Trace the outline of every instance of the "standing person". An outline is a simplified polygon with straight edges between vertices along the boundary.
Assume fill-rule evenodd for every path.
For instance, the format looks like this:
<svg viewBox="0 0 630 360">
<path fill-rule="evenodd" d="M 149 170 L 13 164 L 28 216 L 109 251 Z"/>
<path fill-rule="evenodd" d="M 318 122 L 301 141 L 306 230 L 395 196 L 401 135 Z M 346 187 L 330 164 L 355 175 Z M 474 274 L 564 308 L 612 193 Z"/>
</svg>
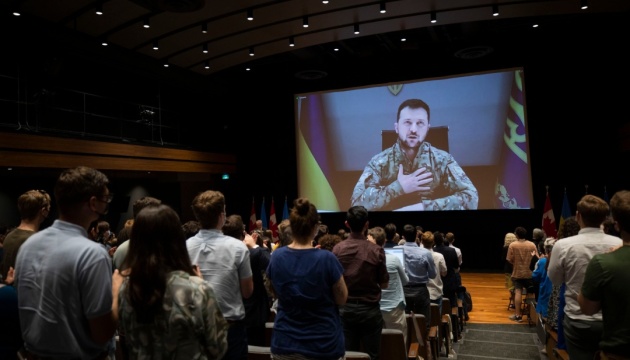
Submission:
<svg viewBox="0 0 630 360">
<path fill-rule="evenodd" d="M 588 315 L 593 315 L 601 311 L 603 322 L 603 330 L 599 347 L 602 353 L 601 359 L 630 359 L 630 304 L 628 300 L 630 296 L 630 273 L 627 266 L 630 262 L 630 191 L 623 190 L 614 194 L 610 201 L 611 213 L 616 225 L 615 229 L 622 238 L 623 246 L 611 252 L 594 255 L 587 267 L 581 289 L 577 299 L 583 314 Z"/>
<path fill-rule="evenodd" d="M 243 300 L 252 296 L 254 287 L 250 259 L 250 253 L 246 245 L 241 241 L 223 234 L 221 230 L 227 220 L 225 196 L 219 191 L 206 190 L 197 195 L 192 202 L 192 209 L 197 221 L 201 223 L 201 228 L 196 235 L 188 239 L 186 244 L 192 263 L 198 265 L 203 278 L 210 283 L 215 292 L 219 306 L 223 315 L 230 325 L 228 332 L 228 348 L 224 360 L 246 360 L 248 352 L 247 333 L 245 322 L 246 313 Z"/>
<path fill-rule="evenodd" d="M 384 245 L 384 248 L 392 248 L 399 245 L 398 244 L 396 240 L 395 242 L 395 239 L 397 235 L 397 229 L 395 224 L 393 223 L 389 223 L 385 225 L 384 229 L 386 237 L 386 241 Z"/>
<path fill-rule="evenodd" d="M 4 254 L 0 259 L 0 277 L 6 280 L 8 272 L 11 267 L 15 268 L 15 264 L 18 252 L 21 246 L 28 238 L 39 230 L 42 223 L 49 216 L 51 205 L 51 198 L 49 194 L 42 190 L 29 190 L 18 197 L 17 205 L 21 220 L 18 226 L 7 234 L 4 240 Z"/>
<path fill-rule="evenodd" d="M 385 253 L 383 248 L 367 241 L 366 234 L 369 227 L 368 210 L 362 206 L 353 206 L 347 211 L 345 224 L 350 230 L 350 236 L 338 244 L 333 248 L 333 252 L 339 260 L 344 270 L 344 279 L 348 289 L 348 299 L 344 307 L 340 309 L 344 332 L 346 350 L 353 351 L 363 351 L 369 354 L 372 360 L 379 360 L 381 334 L 383 326 L 383 319 L 380 309 L 381 291 L 388 288 L 389 276 L 386 265 Z"/>
<path fill-rule="evenodd" d="M 114 269 L 124 270 L 123 266 L 130 242 L 132 240 L 128 239 L 128 240 L 121 242 L 117 247 L 114 253 L 112 258 L 113 264 Z M 134 219 L 141 210 L 146 207 L 151 206 L 156 206 L 161 205 L 161 200 L 149 196 L 145 196 L 138 199 L 133 203 L 132 207 L 133 215 Z"/>
<path fill-rule="evenodd" d="M 227 349 L 227 322 L 223 317 L 217 303 L 214 292 L 209 283 L 202 279 L 197 268 L 192 265 L 186 247 L 186 242 L 179 217 L 173 209 L 165 205 L 146 207 L 136 216 L 131 235 L 133 240 L 130 244 L 126 259 L 126 267 L 130 274 L 121 285 L 118 297 L 119 304 L 120 326 L 125 332 L 129 359 L 169 359 L 178 360 L 201 359 L 208 360 L 221 358 Z"/>
<path fill-rule="evenodd" d="M 407 284 L 409 280 L 399 257 L 394 254 L 385 252 L 387 269 L 389 276 L 389 284 L 388 288 L 381 291 L 380 307 L 384 322 L 384 328 L 398 329 L 402 331 L 406 344 L 407 342 L 407 321 L 405 311 L 406 306 L 404 297 L 403 286 Z M 386 244 L 386 231 L 381 227 L 374 227 L 368 231 L 368 240 L 384 248 Z"/>
<path fill-rule="evenodd" d="M 51 226 L 34 234 L 21 247 L 16 260 L 15 278 L 21 326 L 26 351 L 33 357 L 61 359 L 103 359 L 108 355 L 107 347 L 114 334 L 117 324 L 118 290 L 122 277 L 116 270 L 112 275 L 111 259 L 104 247 L 87 238 L 87 229 L 91 222 L 106 214 L 112 198 L 108 188 L 109 180 L 102 172 L 88 167 L 81 166 L 61 172 L 53 191 L 60 216 Z"/>
<path fill-rule="evenodd" d="M 443 254 L 447 269 L 447 275 L 442 276 L 443 292 L 444 297 L 448 298 L 451 304 L 457 304 L 457 290 L 461 284 L 461 280 L 459 276 L 459 263 L 456 251 L 452 248 L 449 247 L 449 243 L 445 238 L 443 233 L 439 231 L 433 232 L 435 245 L 433 251 Z"/>
<path fill-rule="evenodd" d="M 444 255 L 433 250 L 435 243 L 434 238 L 434 234 L 429 231 L 427 231 L 421 234 L 420 241 L 423 247 L 431 252 L 436 270 L 438 271 L 440 276 L 430 279 L 427 285 L 430 296 L 430 302 L 438 305 L 440 309 L 440 313 L 442 312 L 443 286 L 442 277 L 447 276 L 447 267 Z"/>
<path fill-rule="evenodd" d="M 278 300 L 277 313 L 275 320 L 271 345 L 271 351 L 275 360 L 296 359 L 342 359 L 345 353 L 343 332 L 338 307 L 345 304 L 348 294 L 343 274 L 343 268 L 337 259 L 331 252 L 314 248 L 312 244 L 318 227 L 318 216 L 316 207 L 305 198 L 300 198 L 295 200 L 289 216 L 293 240 L 290 244 L 278 248 L 273 252 L 267 273 Z"/>
<path fill-rule="evenodd" d="M 584 195 L 577 204 L 576 218 L 581 230 L 577 235 L 559 240 L 555 243 L 549 260 L 548 275 L 554 285 L 565 283 L 563 331 L 568 353 L 572 360 L 592 359 L 598 350 L 603 328 L 601 311 L 588 315 L 581 311 L 578 301 L 578 295 L 583 284 L 585 272 L 590 260 L 596 255 L 609 252 L 611 248 L 622 244 L 621 239 L 604 233 L 600 226 L 609 214 L 609 205 L 602 199 L 592 195 Z"/>
<path fill-rule="evenodd" d="M 507 260 L 507 257 L 509 246 L 511 243 L 517 240 L 514 233 L 506 233 L 504 240 L 504 245 L 503 245 L 501 258 L 504 263 L 505 285 L 506 289 L 510 292 L 510 298 L 511 302 L 508 308 L 514 308 L 514 286 L 512 280 L 513 265 Z"/>
<path fill-rule="evenodd" d="M 458 258 L 458 262 L 460 268 L 462 264 L 462 254 L 461 249 L 453 245 L 455 240 L 455 235 L 451 232 L 447 232 L 444 237 L 445 239 L 448 243 L 448 247 L 449 247 L 455 250 Z"/>
<path fill-rule="evenodd" d="M 527 290 L 533 288 L 532 272 L 530 265 L 532 258 L 537 252 L 536 245 L 532 242 L 526 239 L 527 231 L 524 227 L 517 227 L 514 231 L 517 241 L 511 243 L 509 246 L 506 259 L 513 265 L 512 280 L 514 287 L 514 294 L 515 313 L 508 319 L 518 322 L 522 322 L 522 310 L 521 306 L 523 289 Z"/>
<path fill-rule="evenodd" d="M 422 247 L 417 244 L 417 229 L 412 225 L 408 224 L 403 227 L 402 235 L 405 241 L 403 246 L 404 252 L 404 266 L 409 278 L 409 283 L 404 288 L 406 307 L 407 314 L 412 311 L 417 314 L 424 314 L 428 327 L 430 324 L 431 315 L 430 294 L 428 288 L 429 279 L 434 279 L 437 275 L 435 264 L 430 251 Z"/>
<path fill-rule="evenodd" d="M 223 234 L 237 239 L 243 242 L 247 247 L 250 253 L 250 265 L 252 270 L 253 286 L 253 294 L 248 298 L 242 300 L 245 308 L 245 325 L 247 329 L 247 335 L 248 345 L 265 346 L 265 323 L 269 320 L 269 316 L 271 304 L 266 290 L 263 274 L 265 273 L 270 261 L 270 253 L 257 243 L 253 235 L 258 231 L 253 231 L 251 236 L 244 229 L 244 224 L 240 215 L 233 214 L 227 217 L 226 221 L 222 228 Z"/>
<path fill-rule="evenodd" d="M 430 127 L 430 109 L 428 104 L 419 99 L 408 99 L 399 105 L 394 128 L 398 136 L 397 142 L 391 147 L 374 156 L 367 165 L 355 186 L 350 204 L 365 206 L 369 211 L 380 210 L 392 210 L 402 208 L 409 210 L 472 210 L 477 209 L 479 197 L 477 189 L 450 153 L 434 147 L 425 140 Z"/>
</svg>

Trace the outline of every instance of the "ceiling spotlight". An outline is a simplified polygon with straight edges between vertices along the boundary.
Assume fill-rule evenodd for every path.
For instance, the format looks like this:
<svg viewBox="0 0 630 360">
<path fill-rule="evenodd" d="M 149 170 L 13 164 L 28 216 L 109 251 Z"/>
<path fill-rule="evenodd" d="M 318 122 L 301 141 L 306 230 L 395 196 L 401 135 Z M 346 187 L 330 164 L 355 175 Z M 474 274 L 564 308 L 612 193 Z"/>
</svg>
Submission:
<svg viewBox="0 0 630 360">
<path fill-rule="evenodd" d="M 254 50 L 253 46 L 252 48 L 251 46 L 249 49 L 249 56 L 253 56 L 255 55 Z"/>
<path fill-rule="evenodd" d="M 253 10 L 254 9 L 251 8 L 247 9 L 247 20 L 252 21 L 254 19 L 253 14 Z"/>
<path fill-rule="evenodd" d="M 168 61 L 164 61 L 163 65 L 166 69 L 167 67 L 168 69 L 169 65 Z"/>
<path fill-rule="evenodd" d="M 205 61 L 204 66 L 205 69 L 209 69 L 210 68 L 209 61 Z"/>
<path fill-rule="evenodd" d="M 339 48 L 335 47 L 333 50 L 336 52 L 340 51 L 339 50 Z"/>
<path fill-rule="evenodd" d="M 101 45 L 104 46 L 108 46 L 108 44 L 107 40 L 102 40 Z"/>
<path fill-rule="evenodd" d="M 327 0 L 322 0 L 323 5 L 324 4 L 328 4 L 330 2 Z"/>
<path fill-rule="evenodd" d="M 159 49 L 158 42 L 156 39 L 153 43 L 153 50 L 157 50 Z"/>
<path fill-rule="evenodd" d="M 208 52 L 208 46 L 207 44 L 203 44 L 202 48 L 202 52 L 205 54 L 209 53 Z"/>
<path fill-rule="evenodd" d="M 431 23 L 435 23 L 437 22 L 437 18 L 436 13 L 435 11 L 432 11 L 430 17 L 430 21 Z"/>
<path fill-rule="evenodd" d="M 354 24 L 354 34 L 358 34 L 360 33 L 359 24 Z"/>
<path fill-rule="evenodd" d="M 407 41 L 406 40 L 406 38 L 405 37 L 401 37 L 400 41 L 403 42 Z"/>
<path fill-rule="evenodd" d="M 21 16 L 21 14 L 19 10 L 15 9 L 12 13 L 13 15 L 17 17 Z"/>
<path fill-rule="evenodd" d="M 499 14 L 498 6 L 497 4 L 493 4 L 492 7 L 492 15 L 494 16 L 498 16 Z"/>
<path fill-rule="evenodd" d="M 304 28 L 308 28 L 309 26 L 308 16 L 304 16 L 303 19 L 303 26 Z"/>
<path fill-rule="evenodd" d="M 103 15 L 103 8 L 102 3 L 98 3 L 96 6 L 95 10 L 95 14 L 98 15 Z"/>
<path fill-rule="evenodd" d="M 252 70 L 248 67 L 244 70 L 248 71 Z"/>
<path fill-rule="evenodd" d="M 589 9 L 588 8 L 588 1 L 586 0 L 581 0 L 581 7 L 579 7 L 583 10 Z"/>
<path fill-rule="evenodd" d="M 539 25 L 537 24 L 533 24 L 532 27 L 535 28 L 539 27 Z"/>
<path fill-rule="evenodd" d="M 295 46 L 294 37 L 291 36 L 289 39 L 289 45 L 290 47 L 294 47 Z"/>
<path fill-rule="evenodd" d="M 203 23 L 201 26 L 201 29 L 202 33 L 206 34 L 208 31 L 207 23 Z"/>
<path fill-rule="evenodd" d="M 150 28 L 150 22 L 149 17 L 145 17 L 143 21 L 143 27 L 147 29 Z"/>
<path fill-rule="evenodd" d="M 383 0 L 380 4 L 380 13 L 386 13 L 386 4 Z"/>
</svg>

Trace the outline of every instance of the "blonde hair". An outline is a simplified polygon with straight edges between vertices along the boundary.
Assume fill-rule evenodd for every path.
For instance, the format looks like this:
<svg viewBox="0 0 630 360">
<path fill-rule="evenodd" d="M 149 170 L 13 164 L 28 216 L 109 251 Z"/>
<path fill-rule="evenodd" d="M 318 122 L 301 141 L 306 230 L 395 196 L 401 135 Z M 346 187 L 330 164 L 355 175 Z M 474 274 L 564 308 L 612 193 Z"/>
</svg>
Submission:
<svg viewBox="0 0 630 360">
<path fill-rule="evenodd" d="M 504 247 L 506 247 L 510 245 L 513 242 L 517 240 L 516 235 L 513 233 L 507 233 L 505 236 L 504 243 Z"/>
</svg>

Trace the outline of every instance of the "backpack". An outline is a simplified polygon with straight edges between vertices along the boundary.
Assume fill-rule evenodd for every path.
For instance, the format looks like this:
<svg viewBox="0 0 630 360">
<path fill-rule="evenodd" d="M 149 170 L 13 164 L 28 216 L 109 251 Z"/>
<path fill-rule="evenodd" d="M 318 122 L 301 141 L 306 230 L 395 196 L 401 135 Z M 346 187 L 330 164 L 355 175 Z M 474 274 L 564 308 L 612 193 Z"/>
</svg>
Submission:
<svg viewBox="0 0 630 360">
<path fill-rule="evenodd" d="M 464 305 L 465 307 L 467 312 L 471 312 L 473 309 L 473 304 L 470 292 L 466 291 L 464 294 Z"/>
</svg>

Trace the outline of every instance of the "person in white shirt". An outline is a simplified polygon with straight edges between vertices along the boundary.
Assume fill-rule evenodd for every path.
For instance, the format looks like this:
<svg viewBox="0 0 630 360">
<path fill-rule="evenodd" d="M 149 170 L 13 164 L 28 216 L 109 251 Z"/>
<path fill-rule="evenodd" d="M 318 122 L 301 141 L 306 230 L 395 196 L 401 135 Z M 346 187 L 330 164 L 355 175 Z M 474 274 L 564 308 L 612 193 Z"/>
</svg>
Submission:
<svg viewBox="0 0 630 360">
<path fill-rule="evenodd" d="M 555 243 L 549 262 L 548 275 L 554 285 L 566 284 L 564 316 L 563 325 L 567 347 L 567 351 L 571 360 L 591 360 L 599 349 L 603 328 L 601 311 L 591 315 L 584 314 L 581 310 L 577 299 L 583 282 L 586 269 L 589 262 L 593 256 L 607 252 L 612 248 L 622 245 L 621 239 L 604 233 L 600 226 L 609 214 L 609 205 L 602 199 L 592 195 L 584 195 L 577 205 L 576 219 L 581 227 L 578 235 L 561 239 Z"/>
</svg>

